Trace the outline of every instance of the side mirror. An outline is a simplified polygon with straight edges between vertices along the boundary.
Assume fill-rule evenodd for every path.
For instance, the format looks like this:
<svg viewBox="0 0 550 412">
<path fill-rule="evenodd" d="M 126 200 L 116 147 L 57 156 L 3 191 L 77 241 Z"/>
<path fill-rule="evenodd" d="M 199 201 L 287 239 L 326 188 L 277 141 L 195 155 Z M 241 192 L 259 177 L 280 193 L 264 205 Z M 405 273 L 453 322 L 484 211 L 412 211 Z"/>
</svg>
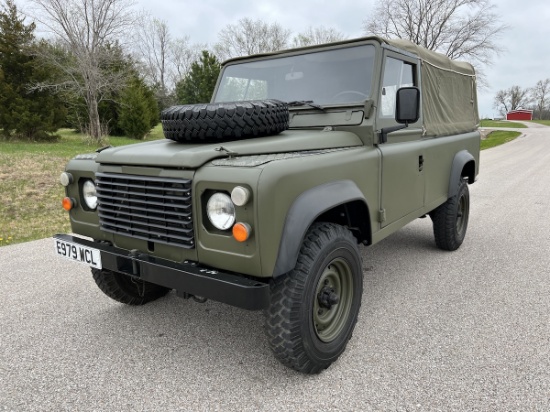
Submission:
<svg viewBox="0 0 550 412">
<path fill-rule="evenodd" d="M 396 105 L 395 120 L 399 123 L 403 124 L 414 123 L 419 120 L 420 96 L 420 90 L 416 87 L 404 87 L 397 90 L 396 99 Z"/>
<path fill-rule="evenodd" d="M 396 99 L 395 121 L 400 125 L 390 127 L 382 128 L 379 134 L 379 143 L 382 144 L 387 142 L 387 137 L 389 133 L 407 128 L 409 124 L 417 122 L 419 118 L 420 102 L 420 90 L 416 87 L 404 87 L 397 90 Z"/>
</svg>

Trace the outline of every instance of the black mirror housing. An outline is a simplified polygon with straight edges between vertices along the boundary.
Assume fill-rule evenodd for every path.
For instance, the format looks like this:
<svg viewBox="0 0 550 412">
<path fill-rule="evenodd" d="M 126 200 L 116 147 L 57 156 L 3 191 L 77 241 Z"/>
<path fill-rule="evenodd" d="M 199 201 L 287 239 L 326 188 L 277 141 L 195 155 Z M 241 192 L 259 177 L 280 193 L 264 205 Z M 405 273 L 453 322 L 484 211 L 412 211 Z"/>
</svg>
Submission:
<svg viewBox="0 0 550 412">
<path fill-rule="evenodd" d="M 419 120 L 420 98 L 420 90 L 416 87 L 403 87 L 397 90 L 395 119 L 398 123 L 405 124 L 414 123 Z"/>
<path fill-rule="evenodd" d="M 401 130 L 408 127 L 409 123 L 413 123 L 417 122 L 419 118 L 420 102 L 420 90 L 416 87 L 403 87 L 397 90 L 396 101 L 395 120 L 399 125 L 390 127 L 382 128 L 379 135 L 379 143 L 386 143 L 388 134 L 395 131 Z"/>
</svg>

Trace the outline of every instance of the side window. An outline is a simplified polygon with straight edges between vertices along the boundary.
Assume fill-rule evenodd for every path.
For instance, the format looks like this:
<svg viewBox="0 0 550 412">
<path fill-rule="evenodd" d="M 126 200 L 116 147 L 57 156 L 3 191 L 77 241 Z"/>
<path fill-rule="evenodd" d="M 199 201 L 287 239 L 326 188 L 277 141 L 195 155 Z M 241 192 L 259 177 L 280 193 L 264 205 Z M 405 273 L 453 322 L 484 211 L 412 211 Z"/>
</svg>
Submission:
<svg viewBox="0 0 550 412">
<path fill-rule="evenodd" d="M 414 66 L 411 64 L 391 57 L 387 57 L 386 60 L 383 78 L 381 101 L 381 107 L 380 116 L 386 118 L 393 118 L 395 115 L 395 110 L 396 92 L 400 87 L 414 86 Z"/>
</svg>

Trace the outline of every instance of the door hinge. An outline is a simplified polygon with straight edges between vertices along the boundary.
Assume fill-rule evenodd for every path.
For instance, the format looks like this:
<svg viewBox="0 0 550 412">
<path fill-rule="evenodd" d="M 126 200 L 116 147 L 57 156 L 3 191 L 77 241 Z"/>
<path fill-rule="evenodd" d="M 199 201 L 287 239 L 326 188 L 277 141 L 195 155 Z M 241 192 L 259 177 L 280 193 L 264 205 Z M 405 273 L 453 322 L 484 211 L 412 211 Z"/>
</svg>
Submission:
<svg viewBox="0 0 550 412">
<path fill-rule="evenodd" d="M 378 220 L 380 223 L 385 222 L 386 218 L 386 213 L 385 209 L 380 209 L 379 211 Z"/>
</svg>

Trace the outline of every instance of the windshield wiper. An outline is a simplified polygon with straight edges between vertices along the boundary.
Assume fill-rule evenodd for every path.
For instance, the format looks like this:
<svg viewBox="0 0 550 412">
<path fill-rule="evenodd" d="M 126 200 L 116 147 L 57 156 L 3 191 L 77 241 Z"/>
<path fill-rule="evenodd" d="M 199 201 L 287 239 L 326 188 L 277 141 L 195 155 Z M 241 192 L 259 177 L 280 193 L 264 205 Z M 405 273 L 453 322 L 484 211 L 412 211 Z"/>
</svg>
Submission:
<svg viewBox="0 0 550 412">
<path fill-rule="evenodd" d="M 297 101 L 292 101 L 287 103 L 289 107 L 300 106 L 309 106 L 322 111 L 325 111 L 325 108 L 324 108 L 320 105 L 314 103 L 313 100 L 299 100 Z"/>
</svg>

